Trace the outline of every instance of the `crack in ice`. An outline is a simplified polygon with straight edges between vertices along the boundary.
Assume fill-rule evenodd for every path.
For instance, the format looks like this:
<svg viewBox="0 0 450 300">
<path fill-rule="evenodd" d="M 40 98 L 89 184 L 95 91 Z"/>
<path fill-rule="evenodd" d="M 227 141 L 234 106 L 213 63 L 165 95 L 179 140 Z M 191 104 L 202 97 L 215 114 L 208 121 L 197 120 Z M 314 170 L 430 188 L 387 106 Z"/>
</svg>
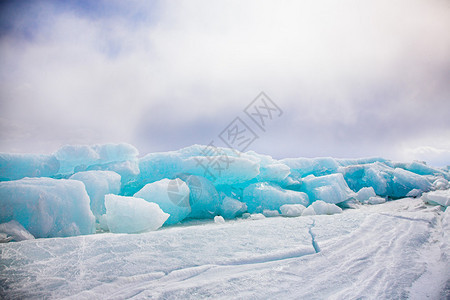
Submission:
<svg viewBox="0 0 450 300">
<path fill-rule="evenodd" d="M 316 253 L 318 253 L 320 252 L 320 248 L 315 238 L 316 238 L 315 234 L 312 231 L 312 227 L 313 229 L 315 225 L 315 221 L 313 218 L 313 222 L 309 228 L 308 231 L 311 237 L 312 241 L 312 245 Z"/>
</svg>

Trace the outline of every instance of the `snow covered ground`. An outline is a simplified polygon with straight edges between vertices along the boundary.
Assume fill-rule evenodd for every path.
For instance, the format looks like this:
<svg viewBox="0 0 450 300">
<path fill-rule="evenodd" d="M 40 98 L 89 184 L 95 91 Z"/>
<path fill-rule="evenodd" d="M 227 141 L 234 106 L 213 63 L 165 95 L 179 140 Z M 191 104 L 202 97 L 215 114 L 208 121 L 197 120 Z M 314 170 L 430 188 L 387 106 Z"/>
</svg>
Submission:
<svg viewBox="0 0 450 300">
<path fill-rule="evenodd" d="M 207 221 L 196 224 L 170 227 L 142 234 L 114 234 L 110 233 L 62 238 L 37 239 L 13 243 L 1 244 L 0 276 L 1 298 L 11 299 L 34 298 L 109 299 L 139 298 L 185 299 L 214 298 L 263 299 L 281 297 L 285 299 L 354 299 L 358 298 L 379 299 L 448 299 L 450 295 L 450 266 L 448 261 L 450 228 L 450 211 L 424 203 L 423 199 L 405 198 L 377 205 L 365 205 L 358 209 L 350 209 L 336 215 L 322 215 L 291 218 L 277 217 L 258 220 L 239 219 L 220 224 Z"/>
</svg>

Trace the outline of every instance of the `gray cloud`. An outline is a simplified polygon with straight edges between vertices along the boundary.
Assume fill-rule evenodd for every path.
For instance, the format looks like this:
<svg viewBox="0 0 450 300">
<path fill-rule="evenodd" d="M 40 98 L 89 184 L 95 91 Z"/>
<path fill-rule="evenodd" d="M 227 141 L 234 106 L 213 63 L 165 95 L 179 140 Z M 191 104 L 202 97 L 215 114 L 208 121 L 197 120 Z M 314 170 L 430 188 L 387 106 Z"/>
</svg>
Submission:
<svg viewBox="0 0 450 300">
<path fill-rule="evenodd" d="M 434 148 L 432 163 L 449 164 L 446 154 L 450 149 L 449 97 L 450 54 L 450 10 L 444 1 L 401 0 L 365 3 L 328 1 L 276 2 L 269 1 L 223 2 L 193 1 L 159 2 L 132 1 L 126 5 L 121 2 L 101 1 L 93 5 L 77 0 L 65 5 L 42 1 L 32 5 L 13 5 L 2 9 L 2 14 L 9 16 L 1 27 L 0 50 L 0 115 L 1 151 L 50 152 L 65 143 L 131 142 L 143 152 L 173 149 L 195 143 L 208 143 L 236 116 L 243 116 L 242 110 L 263 89 L 285 112 L 282 118 L 273 123 L 252 146 L 254 150 L 280 157 L 291 156 L 356 156 L 381 155 L 397 159 L 421 159 Z"/>
</svg>

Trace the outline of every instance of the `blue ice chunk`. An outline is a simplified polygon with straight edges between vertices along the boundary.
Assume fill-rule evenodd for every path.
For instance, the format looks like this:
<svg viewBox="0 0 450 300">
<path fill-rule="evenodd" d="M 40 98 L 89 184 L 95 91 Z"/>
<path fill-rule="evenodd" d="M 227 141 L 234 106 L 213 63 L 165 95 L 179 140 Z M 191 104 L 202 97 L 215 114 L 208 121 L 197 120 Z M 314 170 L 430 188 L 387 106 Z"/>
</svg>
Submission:
<svg viewBox="0 0 450 300">
<path fill-rule="evenodd" d="M 155 203 L 148 202 L 140 198 L 128 197 L 109 194 L 105 196 L 106 214 L 106 220 L 109 231 L 115 233 L 137 233 L 158 230 L 156 229 L 160 228 L 169 217 L 169 214 L 166 213 Z"/>
<path fill-rule="evenodd" d="M 247 211 L 247 206 L 246 204 L 235 199 L 230 197 L 225 197 L 222 201 L 222 203 L 220 209 L 220 214 L 226 219 L 232 219 L 237 217 L 241 215 Z"/>
<path fill-rule="evenodd" d="M 83 172 L 76 173 L 69 178 L 77 181 L 78 180 L 84 183 L 87 192 L 90 198 L 90 204 L 91 210 L 97 219 L 102 215 L 106 213 L 105 202 L 105 195 L 110 194 L 119 194 L 121 185 L 121 179 L 120 175 L 114 172 L 110 171 L 87 171 Z"/>
<path fill-rule="evenodd" d="M 178 223 L 186 218 L 191 211 L 189 200 L 189 196 L 190 192 L 189 188 L 185 182 L 178 178 L 173 180 L 167 179 L 163 179 L 159 181 L 147 184 L 133 196 L 138 198 L 142 198 L 149 202 L 157 203 L 161 209 L 166 213 L 171 214 L 165 224 L 169 225 Z"/>
<path fill-rule="evenodd" d="M 309 175 L 319 176 L 336 173 L 339 167 L 339 165 L 334 158 L 328 157 L 323 157 L 321 158 L 289 158 L 280 160 L 280 162 L 286 164 L 290 169 L 292 174 L 300 178 Z"/>
<path fill-rule="evenodd" d="M 377 162 L 388 163 L 390 163 L 390 161 L 384 158 L 378 157 L 371 157 L 367 158 L 349 159 L 336 159 L 336 160 L 339 165 L 344 167 L 354 165 L 369 164 Z"/>
<path fill-rule="evenodd" d="M 291 190 L 300 191 L 301 191 L 302 183 L 302 179 L 297 175 L 290 174 L 290 175 L 286 177 L 283 181 L 277 183 L 282 187 L 282 188 Z"/>
<path fill-rule="evenodd" d="M 362 171 L 362 177 L 358 176 L 354 178 L 352 183 L 358 187 L 357 191 L 358 190 L 363 187 L 367 186 L 368 188 L 369 186 L 373 187 L 376 194 L 382 196 L 386 196 L 392 194 L 388 191 L 391 189 L 391 185 L 393 174 L 393 168 L 389 167 L 382 163 L 372 163 L 374 164 L 363 165 Z M 351 186 L 349 181 L 346 182 L 349 182 L 349 186 Z M 352 167 L 349 168 L 352 169 Z"/>
<path fill-rule="evenodd" d="M 280 207 L 285 204 L 297 204 L 308 205 L 309 201 L 308 197 L 305 193 L 283 189 L 277 185 L 265 182 L 263 183 L 254 183 L 245 188 L 243 192 L 243 202 L 247 203 L 249 213 L 260 212 L 266 209 L 269 210 L 279 210 Z"/>
<path fill-rule="evenodd" d="M 14 154 L 0 153 L 0 181 L 15 180 L 27 177 L 48 177 L 56 175 L 60 169 L 60 164 L 56 157 L 52 155 L 26 154 Z"/>
<path fill-rule="evenodd" d="M 183 173 L 183 160 L 179 153 L 175 151 L 171 151 L 169 152 L 150 153 L 139 159 L 139 168 L 140 172 L 136 179 L 130 182 L 123 187 L 122 194 L 127 195 L 132 195 L 142 189 L 146 184 L 155 182 L 166 178 L 173 179 L 179 174 Z"/>
<path fill-rule="evenodd" d="M 249 159 L 246 157 L 238 157 L 218 156 L 216 157 L 202 156 L 188 158 L 184 162 L 184 172 L 205 177 L 210 180 L 216 185 L 220 185 L 227 184 L 231 185 L 245 182 L 254 178 L 259 175 L 259 164 L 253 160 Z"/>
<path fill-rule="evenodd" d="M 220 197 L 214 185 L 207 179 L 203 177 L 194 175 L 187 175 L 185 174 L 178 177 L 185 182 L 188 186 L 190 191 L 189 197 L 189 201 L 191 209 L 190 214 L 186 217 L 191 218 L 212 218 L 219 213 L 220 203 Z"/>
<path fill-rule="evenodd" d="M 288 176 L 291 172 L 290 173 L 290 169 L 287 165 L 280 163 L 273 163 L 271 164 L 265 165 L 264 167 L 260 167 L 260 173 L 257 177 L 258 182 L 259 181 L 264 181 L 283 182 Z"/>
<path fill-rule="evenodd" d="M 177 152 L 173 151 L 172 152 L 156 153 L 152 153 L 148 154 L 139 160 L 139 167 L 141 171 L 138 179 L 147 180 L 151 183 L 162 179 L 167 178 L 173 179 L 178 174 L 183 172 L 183 160 Z"/>
<path fill-rule="evenodd" d="M 242 153 L 237 153 L 231 149 L 223 148 L 214 148 L 210 151 L 207 150 L 209 146 L 194 145 L 180 150 L 160 153 L 152 153 L 145 156 L 139 160 L 139 164 L 140 174 L 136 179 L 125 186 L 123 193 L 126 195 L 131 195 L 141 189 L 145 184 L 157 181 L 165 178 L 172 179 L 177 178 L 179 174 L 190 174 L 204 177 L 211 181 L 215 185 L 229 185 L 243 183 L 256 177 L 259 173 L 259 161 L 252 156 Z"/>
<path fill-rule="evenodd" d="M 70 174 L 79 171 L 83 171 L 92 165 L 105 164 L 113 162 L 119 162 L 131 160 L 135 160 L 137 158 L 138 152 L 134 146 L 124 143 L 120 144 L 109 144 L 87 145 L 66 145 L 57 150 L 54 154 L 60 163 L 60 174 Z"/>
<path fill-rule="evenodd" d="M 392 183 L 391 187 L 392 191 L 390 194 L 394 197 L 398 198 L 406 196 L 411 190 L 415 189 L 419 189 L 425 192 L 430 190 L 432 185 L 425 177 L 421 176 L 409 171 L 399 168 L 395 168 L 392 175 Z"/>
<path fill-rule="evenodd" d="M 216 186 L 216 188 L 220 195 L 222 199 L 226 196 L 242 201 L 243 197 L 243 190 L 248 186 L 251 184 L 256 183 L 256 181 L 250 181 L 242 184 L 228 185 L 220 185 Z"/>
<path fill-rule="evenodd" d="M 450 180 L 450 174 L 440 169 L 431 167 L 422 162 L 415 161 L 411 163 L 403 163 L 399 162 L 393 163 L 393 167 L 397 168 L 401 168 L 419 175 L 430 175 L 441 176 L 447 179 L 448 180 Z"/>
<path fill-rule="evenodd" d="M 252 156 L 256 159 L 260 166 L 259 170 L 260 172 L 256 179 L 257 181 L 261 182 L 268 181 L 277 182 L 281 182 L 287 178 L 290 173 L 290 169 L 287 165 L 276 160 L 271 157 L 272 156 L 259 154 L 253 151 L 249 151 L 244 154 Z"/>
<path fill-rule="evenodd" d="M 67 180 L 63 179 L 59 180 L 48 178 L 26 178 L 14 181 L 0 182 L 0 223 L 8 222 L 12 220 L 16 220 L 36 238 L 72 236 L 82 234 L 91 234 L 95 232 L 95 218 L 90 209 L 89 204 L 90 200 L 83 183 L 75 180 Z"/>
<path fill-rule="evenodd" d="M 183 159 L 183 172 L 205 177 L 211 181 L 217 186 L 226 184 L 231 185 L 240 184 L 255 178 L 260 172 L 260 158 L 250 154 L 242 153 L 234 149 L 227 148 L 197 145 L 193 145 L 179 150 L 178 153 Z"/>
<path fill-rule="evenodd" d="M 319 200 L 329 203 L 339 203 L 356 197 L 356 195 L 348 186 L 342 174 L 338 173 L 318 177 L 310 176 L 303 178 L 302 190 L 307 193 L 311 202 Z"/>
<path fill-rule="evenodd" d="M 86 171 L 96 170 L 111 171 L 118 173 L 121 177 L 121 182 L 124 187 L 128 182 L 136 179 L 140 172 L 139 167 L 139 163 L 137 159 L 133 159 L 135 160 L 131 160 L 116 162 L 112 162 L 104 164 L 100 164 L 92 165 L 86 168 Z"/>
<path fill-rule="evenodd" d="M 431 190 L 431 184 L 426 177 L 414 173 L 400 168 L 393 168 L 383 163 L 377 162 L 371 164 L 350 166 L 341 168 L 340 170 L 344 175 L 345 179 L 352 190 L 357 191 L 364 187 L 373 187 L 376 194 L 384 197 L 388 196 L 394 198 L 398 198 L 405 197 L 408 193 L 414 189 L 419 189 L 424 192 Z"/>
</svg>

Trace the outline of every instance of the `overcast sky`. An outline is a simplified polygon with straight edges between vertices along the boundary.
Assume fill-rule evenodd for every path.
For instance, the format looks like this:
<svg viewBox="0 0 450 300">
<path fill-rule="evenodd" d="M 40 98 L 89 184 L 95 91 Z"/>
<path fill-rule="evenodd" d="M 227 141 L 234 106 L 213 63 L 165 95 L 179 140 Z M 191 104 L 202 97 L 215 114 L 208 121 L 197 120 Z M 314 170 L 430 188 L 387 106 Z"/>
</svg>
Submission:
<svg viewBox="0 0 450 300">
<path fill-rule="evenodd" d="M 398 160 L 421 159 L 435 165 L 450 165 L 450 2 L 445 0 L 387 0 L 359 1 L 355 0 L 257 1 L 63 1 L 2 1 L 0 24 L 0 151 L 51 153 L 64 144 L 127 142 L 136 146 L 142 153 L 173 150 L 196 143 L 205 144 L 214 141 L 218 147 L 223 145 L 218 136 L 237 116 L 259 136 L 248 148 L 277 158 L 326 156 L 341 157 L 381 156 Z M 284 113 L 268 121 L 263 132 L 243 111 L 262 90 Z"/>
</svg>

